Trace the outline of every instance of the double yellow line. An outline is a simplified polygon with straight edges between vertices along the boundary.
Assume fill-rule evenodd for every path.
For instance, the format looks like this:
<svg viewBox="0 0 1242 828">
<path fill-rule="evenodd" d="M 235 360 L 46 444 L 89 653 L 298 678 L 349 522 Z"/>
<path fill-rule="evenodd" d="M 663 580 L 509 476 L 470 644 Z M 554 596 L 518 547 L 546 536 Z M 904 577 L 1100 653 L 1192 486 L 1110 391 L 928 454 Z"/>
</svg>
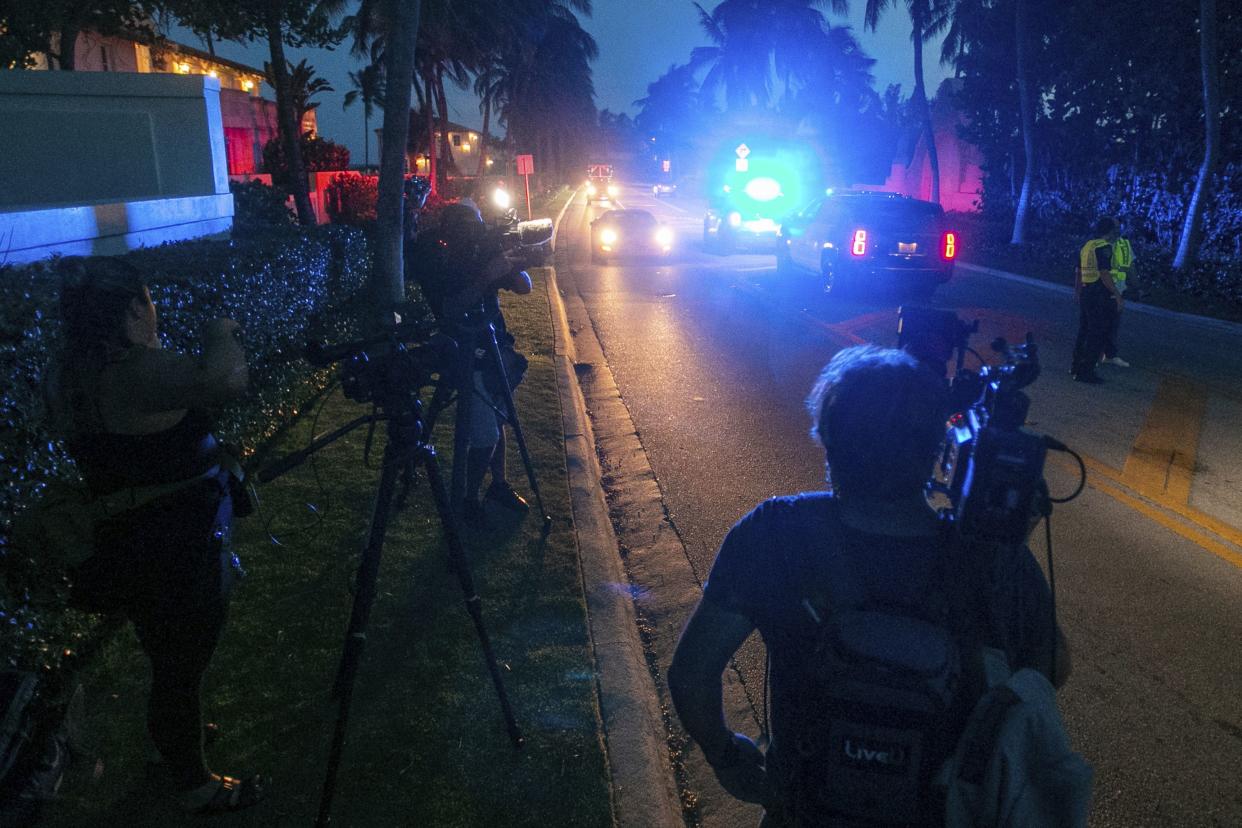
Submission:
<svg viewBox="0 0 1242 828">
<path fill-rule="evenodd" d="M 1206 392 L 1199 386 L 1178 377 L 1161 378 L 1154 401 L 1121 472 L 1091 457 L 1083 457 L 1089 471 L 1088 484 L 1238 568 L 1242 568 L 1242 531 L 1189 505 L 1201 427 L 1206 407 Z"/>
</svg>

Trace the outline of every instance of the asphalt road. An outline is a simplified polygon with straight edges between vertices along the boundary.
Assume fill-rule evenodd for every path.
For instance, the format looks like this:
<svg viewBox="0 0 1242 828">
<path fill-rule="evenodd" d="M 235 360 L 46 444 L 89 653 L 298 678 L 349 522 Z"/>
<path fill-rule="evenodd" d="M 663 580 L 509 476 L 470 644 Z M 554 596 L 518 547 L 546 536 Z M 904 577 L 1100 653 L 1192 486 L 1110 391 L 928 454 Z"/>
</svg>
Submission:
<svg viewBox="0 0 1242 828">
<path fill-rule="evenodd" d="M 1242 825 L 1242 416 L 1242 329 L 1127 308 L 1122 328 L 1122 353 L 1134 368 L 1101 368 L 1108 384 L 1096 388 L 1071 382 L 1067 372 L 1077 313 L 1069 294 L 961 267 L 930 303 L 982 322 L 972 345 L 983 353 L 995 335 L 1017 340 L 1030 331 L 1040 345 L 1045 371 L 1031 393 L 1030 427 L 1054 435 L 1087 457 L 1090 484 L 1080 498 L 1056 509 L 1052 529 L 1059 615 L 1071 643 L 1075 672 L 1060 698 L 1075 745 L 1097 768 L 1092 825 Z M 564 215 L 558 235 L 558 277 L 563 291 L 581 296 L 693 571 L 703 580 L 722 536 L 737 519 L 764 497 L 822 487 L 823 454 L 808 435 L 810 421 L 801 404 L 818 372 L 837 349 L 855 343 L 896 344 L 897 300 L 890 294 L 844 300 L 819 293 L 810 277 L 794 285 L 777 279 L 771 254 L 707 255 L 701 248 L 702 204 L 681 198 L 655 200 L 646 189 L 626 186 L 620 199 L 624 206 L 646 208 L 677 229 L 679 246 L 668 260 L 591 264 L 587 244 L 588 222 L 608 208 L 576 198 Z M 762 649 L 752 640 L 739 660 L 748 688 L 761 687 Z M 1077 471 L 1051 458 L 1047 474 L 1055 495 L 1072 491 Z M 1042 528 L 1031 543 L 1038 558 L 1045 559 Z M 962 257 L 969 261 L 970 239 L 962 239 Z"/>
</svg>

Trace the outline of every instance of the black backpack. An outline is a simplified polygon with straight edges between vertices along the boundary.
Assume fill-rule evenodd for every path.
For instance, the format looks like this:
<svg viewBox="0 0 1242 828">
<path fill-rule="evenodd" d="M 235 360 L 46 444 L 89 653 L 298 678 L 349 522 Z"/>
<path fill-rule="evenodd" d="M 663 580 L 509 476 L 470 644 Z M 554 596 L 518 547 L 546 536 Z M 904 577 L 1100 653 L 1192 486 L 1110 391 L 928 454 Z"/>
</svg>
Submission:
<svg viewBox="0 0 1242 828">
<path fill-rule="evenodd" d="M 897 603 L 869 594 L 835 542 L 818 578 L 794 571 L 795 594 L 814 631 L 812 647 L 795 678 L 796 719 L 799 724 L 795 745 L 781 748 L 787 821 L 796 826 L 847 825 L 938 825 L 943 823 L 943 790 L 937 791 L 935 777 L 954 749 L 973 703 L 980 693 L 971 663 L 980 646 L 966 634 L 952 603 L 958 596 L 947 525 L 935 551 L 938 560 L 930 591 L 917 606 Z M 845 531 L 833 502 L 827 530 L 835 540 Z M 816 597 L 808 589 L 815 583 L 825 590 Z"/>
</svg>

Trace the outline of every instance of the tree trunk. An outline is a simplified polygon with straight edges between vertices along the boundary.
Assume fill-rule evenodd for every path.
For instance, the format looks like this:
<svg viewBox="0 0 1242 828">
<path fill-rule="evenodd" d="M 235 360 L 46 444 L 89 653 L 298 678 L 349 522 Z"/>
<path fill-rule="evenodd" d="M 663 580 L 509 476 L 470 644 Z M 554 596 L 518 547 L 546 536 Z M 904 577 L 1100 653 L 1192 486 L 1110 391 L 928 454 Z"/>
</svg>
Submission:
<svg viewBox="0 0 1242 828">
<path fill-rule="evenodd" d="M 440 191 L 438 172 L 438 150 L 435 137 L 436 132 L 435 128 L 433 108 L 432 81 L 429 73 L 424 79 L 425 91 L 425 114 L 428 154 L 428 172 L 432 195 L 438 195 Z"/>
<path fill-rule="evenodd" d="M 364 101 L 364 167 L 369 168 L 369 137 L 370 133 L 369 128 L 369 115 L 368 106 Z"/>
<path fill-rule="evenodd" d="M 480 178 L 486 173 L 486 163 L 487 139 L 490 122 L 491 102 L 490 98 L 484 98 L 483 102 L 484 108 L 483 120 L 479 143 L 479 158 L 475 173 L 476 178 Z"/>
<path fill-rule="evenodd" d="M 931 202 L 940 203 L 940 177 L 939 162 L 929 104 L 925 93 L 922 51 L 924 31 L 921 15 L 915 14 L 913 37 L 915 68 L 915 84 L 914 95 L 921 110 L 922 121 L 932 180 L 931 185 Z"/>
<path fill-rule="evenodd" d="M 443 81 L 443 67 L 437 67 L 433 89 L 441 123 L 440 140 L 442 152 L 440 173 L 446 183 L 450 172 L 455 171 L 455 163 L 449 138 L 449 128 L 450 124 L 447 101 Z"/>
<path fill-rule="evenodd" d="M 1034 137 L 1035 121 L 1034 104 L 1030 91 L 1030 83 L 1027 68 L 1027 41 L 1026 0 L 1015 0 L 1015 52 L 1024 155 L 1024 170 L 1021 189 L 1017 205 L 1011 239 L 1011 245 L 1025 244 L 1025 225 L 1030 202 L 1035 162 L 1035 141 Z"/>
<path fill-rule="evenodd" d="M 266 10 L 266 26 L 275 85 L 279 137 L 283 144 L 290 188 L 294 201 L 299 223 L 303 225 L 314 225 L 316 220 L 309 196 L 307 177 L 301 155 L 300 139 L 301 135 L 291 98 L 288 66 L 283 49 L 283 38 L 280 0 L 269 0 Z"/>
<path fill-rule="evenodd" d="M 388 28 L 385 34 L 384 60 L 386 83 L 377 203 L 376 254 L 371 289 L 377 321 L 383 324 L 391 322 L 390 309 L 405 298 L 403 253 L 404 231 L 404 186 L 411 92 L 413 82 L 415 50 L 421 6 L 420 0 L 385 0 L 383 9 Z"/>
<path fill-rule="evenodd" d="M 1205 152 L 1182 231 L 1173 265 L 1176 270 L 1187 270 L 1197 262 L 1202 233 L 1203 211 L 1210 196 L 1211 182 L 1217 161 L 1220 126 L 1218 117 L 1219 106 L 1218 71 L 1216 60 L 1216 0 L 1200 0 L 1200 56 L 1204 104 Z"/>
<path fill-rule="evenodd" d="M 59 50 L 58 59 L 59 69 L 63 71 L 74 71 L 76 67 L 76 45 L 80 32 L 80 27 L 77 22 L 65 22 L 59 35 Z"/>
</svg>

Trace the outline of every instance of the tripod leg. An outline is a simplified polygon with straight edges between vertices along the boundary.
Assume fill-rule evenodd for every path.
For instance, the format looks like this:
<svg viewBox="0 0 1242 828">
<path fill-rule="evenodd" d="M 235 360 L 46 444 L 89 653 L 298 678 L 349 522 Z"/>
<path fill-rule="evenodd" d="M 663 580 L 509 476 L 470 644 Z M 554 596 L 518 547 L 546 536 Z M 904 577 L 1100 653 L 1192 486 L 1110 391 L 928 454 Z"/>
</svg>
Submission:
<svg viewBox="0 0 1242 828">
<path fill-rule="evenodd" d="M 517 725 L 482 616 L 481 599 L 476 590 L 457 526 L 457 520 L 444 489 L 437 458 L 433 448 L 428 446 L 423 449 L 422 461 L 426 469 L 428 486 L 432 493 L 445 535 L 450 557 L 450 567 L 456 575 L 464 597 L 466 609 L 472 620 L 498 697 L 508 734 L 516 750 L 524 745 L 524 738 Z"/>
<path fill-rule="evenodd" d="M 552 520 L 544 505 L 534 469 L 518 416 L 512 392 L 500 353 L 494 329 L 489 326 L 488 332 L 490 340 L 488 345 L 489 355 L 501 379 L 505 410 L 505 419 L 513 429 L 514 435 L 530 486 L 543 520 L 543 531 L 546 535 L 551 527 Z"/>
<path fill-rule="evenodd" d="M 339 703 L 316 826 L 325 826 L 329 823 L 337 776 L 345 741 L 353 689 L 359 664 L 362 658 L 368 621 L 375 594 L 383 543 L 399 475 L 408 464 L 390 442 L 384 453 L 383 466 L 367 542 L 359 568 L 355 596 L 333 692 Z"/>
<path fill-rule="evenodd" d="M 470 433 L 470 413 L 472 405 L 478 403 L 473 399 L 476 338 L 472 332 L 465 332 L 458 338 L 458 361 L 455 374 L 457 386 L 452 465 L 450 483 L 450 502 L 453 509 L 460 513 L 467 496 L 477 496 L 467 492 L 466 472 Z"/>
</svg>

